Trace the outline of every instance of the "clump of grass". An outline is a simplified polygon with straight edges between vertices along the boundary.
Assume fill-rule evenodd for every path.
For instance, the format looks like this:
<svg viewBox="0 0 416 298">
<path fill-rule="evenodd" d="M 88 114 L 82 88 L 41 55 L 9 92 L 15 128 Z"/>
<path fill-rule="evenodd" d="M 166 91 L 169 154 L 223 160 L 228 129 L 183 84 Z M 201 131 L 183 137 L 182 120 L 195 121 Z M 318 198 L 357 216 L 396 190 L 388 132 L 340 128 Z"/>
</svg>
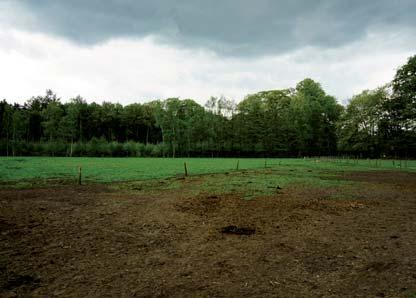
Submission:
<svg viewBox="0 0 416 298">
<path fill-rule="evenodd" d="M 171 190 L 180 188 L 182 185 L 180 180 L 170 179 L 156 179 L 152 180 L 132 181 L 109 184 L 112 189 L 136 193 L 149 193 L 161 191 Z"/>
<path fill-rule="evenodd" d="M 230 194 L 237 195 L 246 200 L 251 200 L 261 196 L 277 196 L 287 188 L 295 186 L 298 188 L 320 188 L 351 189 L 359 182 L 354 182 L 345 180 L 336 173 L 316 171 L 311 171 L 307 169 L 297 169 L 296 171 L 284 169 L 260 169 L 254 170 L 236 171 L 225 173 L 189 177 L 185 179 L 177 179 L 149 180 L 130 182 L 116 183 L 112 187 L 116 189 L 130 192 L 146 194 L 155 194 L 169 190 L 173 190 L 193 196 L 198 196 L 203 194 L 220 195 Z"/>
</svg>

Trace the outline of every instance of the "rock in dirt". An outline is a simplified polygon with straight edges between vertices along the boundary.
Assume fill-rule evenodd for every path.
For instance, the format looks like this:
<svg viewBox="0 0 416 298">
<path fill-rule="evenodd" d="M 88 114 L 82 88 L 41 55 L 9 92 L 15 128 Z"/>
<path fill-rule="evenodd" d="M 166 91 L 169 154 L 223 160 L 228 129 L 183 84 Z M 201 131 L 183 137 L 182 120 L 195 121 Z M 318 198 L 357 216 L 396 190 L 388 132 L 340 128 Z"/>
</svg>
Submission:
<svg viewBox="0 0 416 298">
<path fill-rule="evenodd" d="M 229 234 L 246 235 L 250 235 L 255 233 L 255 229 L 253 228 L 238 227 L 233 225 L 228 226 L 224 227 L 221 229 L 221 233 Z"/>
</svg>

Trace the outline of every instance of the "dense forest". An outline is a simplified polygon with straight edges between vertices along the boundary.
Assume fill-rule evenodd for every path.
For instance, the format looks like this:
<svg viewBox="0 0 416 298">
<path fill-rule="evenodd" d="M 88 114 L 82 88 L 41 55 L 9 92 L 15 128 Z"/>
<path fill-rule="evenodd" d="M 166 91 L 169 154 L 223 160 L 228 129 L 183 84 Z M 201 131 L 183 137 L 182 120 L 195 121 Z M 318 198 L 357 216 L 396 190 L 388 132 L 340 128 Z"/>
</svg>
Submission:
<svg viewBox="0 0 416 298">
<path fill-rule="evenodd" d="M 399 68 L 391 83 L 374 90 L 367 90 L 353 97 L 345 107 L 337 103 L 336 99 L 325 92 L 320 84 L 311 79 L 306 79 L 298 83 L 295 88 L 280 90 L 263 91 L 246 96 L 239 104 L 223 97 L 212 97 L 203 107 L 191 99 L 172 98 L 144 103 L 135 103 L 124 106 L 108 102 L 89 103 L 79 96 L 64 103 L 49 89 L 45 95 L 31 98 L 22 105 L 9 103 L 5 100 L 0 102 L 0 154 L 9 156 L 30 155 L 75 156 L 284 156 L 346 155 L 360 157 L 416 157 L 416 54 Z"/>
</svg>

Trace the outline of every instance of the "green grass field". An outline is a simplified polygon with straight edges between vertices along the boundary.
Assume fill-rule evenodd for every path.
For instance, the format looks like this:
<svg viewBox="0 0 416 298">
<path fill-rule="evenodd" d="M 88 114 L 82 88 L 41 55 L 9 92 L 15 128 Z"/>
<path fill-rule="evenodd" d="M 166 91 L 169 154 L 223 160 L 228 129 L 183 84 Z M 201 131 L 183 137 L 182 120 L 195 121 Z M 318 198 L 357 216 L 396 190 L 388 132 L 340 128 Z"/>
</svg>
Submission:
<svg viewBox="0 0 416 298">
<path fill-rule="evenodd" d="M 416 171 L 416 161 L 368 160 L 326 159 L 316 159 L 312 158 L 300 159 L 223 158 L 100 158 L 76 158 L 54 157 L 0 157 L 0 182 L 10 184 L 16 182 L 54 179 L 69 180 L 76 180 L 78 167 L 81 166 L 84 181 L 101 183 L 157 179 L 161 179 L 184 175 L 184 162 L 187 162 L 189 176 L 202 174 L 221 173 L 235 171 L 238 163 L 240 170 L 264 169 L 265 165 L 272 169 L 304 171 L 306 170 L 335 172 L 365 170 L 401 170 Z"/>
</svg>

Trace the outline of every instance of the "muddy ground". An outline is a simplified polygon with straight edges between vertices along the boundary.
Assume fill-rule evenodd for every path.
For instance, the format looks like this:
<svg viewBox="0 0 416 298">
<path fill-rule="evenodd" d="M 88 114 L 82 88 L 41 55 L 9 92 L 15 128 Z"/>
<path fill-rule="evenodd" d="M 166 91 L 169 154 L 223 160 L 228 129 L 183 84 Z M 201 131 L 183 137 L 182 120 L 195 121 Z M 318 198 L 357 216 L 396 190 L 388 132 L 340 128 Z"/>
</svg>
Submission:
<svg viewBox="0 0 416 298">
<path fill-rule="evenodd" d="M 396 172 L 372 172 L 347 175 L 346 179 L 364 182 L 353 199 L 329 199 L 331 190 L 296 187 L 281 189 L 275 196 L 244 200 L 233 194 L 218 196 L 209 194 L 194 196 L 182 190 L 167 190 L 151 195 L 146 195 L 116 191 L 104 186 L 65 186 L 46 189 L 14 190 L 0 190 L 0 297 L 49 297 L 54 296 L 75 297 L 312 297 L 413 297 L 416 292 L 416 174 Z M 243 228 L 254 233 L 233 234 L 234 228 Z"/>
</svg>

